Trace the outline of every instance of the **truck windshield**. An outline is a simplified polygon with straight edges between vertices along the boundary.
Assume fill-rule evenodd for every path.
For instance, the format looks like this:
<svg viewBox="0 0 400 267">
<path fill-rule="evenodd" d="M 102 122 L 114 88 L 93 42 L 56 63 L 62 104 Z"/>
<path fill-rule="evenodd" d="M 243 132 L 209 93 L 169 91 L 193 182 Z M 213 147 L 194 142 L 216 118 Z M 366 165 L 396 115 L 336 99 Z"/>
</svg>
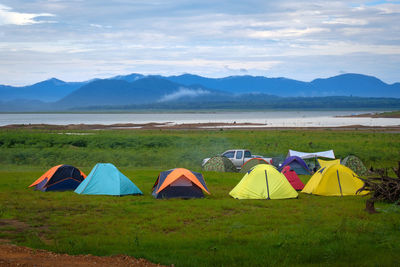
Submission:
<svg viewBox="0 0 400 267">
<path fill-rule="evenodd" d="M 247 158 L 251 158 L 251 154 L 250 151 L 245 151 L 244 157 Z"/>
<path fill-rule="evenodd" d="M 241 159 L 242 158 L 243 152 L 241 151 L 237 151 L 236 154 L 236 159 Z"/>
</svg>

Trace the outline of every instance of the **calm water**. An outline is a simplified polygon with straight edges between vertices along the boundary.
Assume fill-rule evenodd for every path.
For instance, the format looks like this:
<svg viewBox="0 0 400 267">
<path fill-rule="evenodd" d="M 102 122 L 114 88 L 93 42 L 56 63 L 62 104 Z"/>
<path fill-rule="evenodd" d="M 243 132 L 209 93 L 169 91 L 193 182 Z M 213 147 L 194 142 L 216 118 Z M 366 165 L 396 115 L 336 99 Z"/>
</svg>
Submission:
<svg viewBox="0 0 400 267">
<path fill-rule="evenodd" d="M 60 125 L 73 124 L 103 124 L 108 125 L 118 123 L 129 123 L 138 124 L 154 122 L 161 123 L 171 123 L 175 124 L 192 123 L 224 122 L 231 123 L 235 122 L 240 123 L 257 123 L 272 127 L 314 127 L 325 126 L 330 127 L 352 125 L 379 126 L 389 126 L 400 125 L 400 119 L 378 118 L 338 118 L 337 116 L 366 113 L 366 111 L 268 111 L 266 112 L 228 112 L 206 113 L 134 113 L 112 114 L 13 114 L 0 114 L 0 126 L 15 124 L 56 124 Z"/>
</svg>

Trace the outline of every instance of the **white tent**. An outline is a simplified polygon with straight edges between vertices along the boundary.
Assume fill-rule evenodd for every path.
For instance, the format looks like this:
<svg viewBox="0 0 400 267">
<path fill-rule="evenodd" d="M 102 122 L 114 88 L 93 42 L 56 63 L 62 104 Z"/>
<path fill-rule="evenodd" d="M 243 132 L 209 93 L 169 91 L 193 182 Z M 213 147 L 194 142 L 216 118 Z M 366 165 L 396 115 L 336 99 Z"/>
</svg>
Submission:
<svg viewBox="0 0 400 267">
<path fill-rule="evenodd" d="M 287 157 L 292 156 L 297 156 L 303 159 L 315 158 L 320 157 L 326 158 L 335 159 L 334 153 L 333 150 L 318 152 L 309 153 L 305 152 L 302 152 L 291 150 L 290 149 Z"/>
</svg>

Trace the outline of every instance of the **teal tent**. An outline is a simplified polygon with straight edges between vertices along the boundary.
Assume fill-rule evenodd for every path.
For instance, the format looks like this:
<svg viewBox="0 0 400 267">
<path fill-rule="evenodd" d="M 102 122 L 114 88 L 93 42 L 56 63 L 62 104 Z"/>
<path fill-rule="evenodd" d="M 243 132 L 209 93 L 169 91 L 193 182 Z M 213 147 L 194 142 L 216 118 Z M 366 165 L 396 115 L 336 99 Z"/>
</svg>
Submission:
<svg viewBox="0 0 400 267">
<path fill-rule="evenodd" d="M 143 194 L 137 186 L 116 168 L 113 164 L 109 163 L 97 163 L 85 180 L 76 188 L 75 192 L 79 194 L 102 195 L 117 195 L 115 196 L 128 195 Z"/>
</svg>

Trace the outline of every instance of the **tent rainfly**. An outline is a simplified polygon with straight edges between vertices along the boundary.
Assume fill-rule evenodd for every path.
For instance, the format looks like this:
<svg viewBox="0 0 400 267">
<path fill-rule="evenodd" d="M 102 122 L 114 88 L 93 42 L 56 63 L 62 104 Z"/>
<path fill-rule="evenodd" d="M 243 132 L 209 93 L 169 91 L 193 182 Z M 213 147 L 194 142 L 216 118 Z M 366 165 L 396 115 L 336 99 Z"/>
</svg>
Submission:
<svg viewBox="0 0 400 267">
<path fill-rule="evenodd" d="M 319 159 L 317 160 L 319 165 L 320 165 L 320 168 L 329 167 L 333 165 L 340 164 L 340 159 L 332 160 L 328 160 L 330 161 L 324 160 Z"/>
<path fill-rule="evenodd" d="M 296 156 L 292 156 L 287 158 L 286 158 L 278 170 L 281 171 L 286 166 L 290 166 L 296 173 L 297 174 L 302 175 L 306 175 L 311 174 L 311 171 L 307 165 L 302 158 Z"/>
<path fill-rule="evenodd" d="M 117 169 L 113 164 L 109 163 L 97 163 L 85 180 L 75 189 L 75 193 L 81 194 L 94 195 L 112 195 L 116 196 L 129 195 L 141 195 L 143 194 L 139 188 L 128 178 Z"/>
<path fill-rule="evenodd" d="M 224 172 L 237 172 L 237 170 L 235 166 L 232 162 L 231 160 L 224 156 L 215 156 L 211 158 L 204 164 L 203 169 L 205 171 Z"/>
<path fill-rule="evenodd" d="M 191 198 L 204 198 L 203 189 L 206 193 L 210 194 L 206 185 L 203 177 L 201 173 L 194 172 L 183 168 L 176 168 L 167 171 L 161 172 L 158 177 L 154 185 L 152 194 L 155 198 L 159 199 L 180 198 L 188 199 Z"/>
<path fill-rule="evenodd" d="M 253 158 L 246 161 L 241 167 L 240 173 L 245 173 L 249 171 L 255 166 L 259 164 L 268 164 L 269 166 L 269 163 L 265 160 L 261 158 Z"/>
<path fill-rule="evenodd" d="M 86 177 L 84 173 L 75 167 L 68 165 L 59 165 L 53 167 L 50 169 L 33 183 L 29 187 L 35 186 L 35 190 L 48 191 L 58 191 L 75 190 Z"/>
<path fill-rule="evenodd" d="M 311 194 L 329 196 L 338 196 L 357 195 L 357 190 L 363 186 L 363 183 L 352 170 L 343 165 L 339 164 L 335 164 L 325 167 L 323 167 L 314 174 L 307 183 L 301 192 Z M 368 193 L 367 191 L 363 191 L 358 194 L 363 195 Z"/>
<path fill-rule="evenodd" d="M 281 172 L 284 175 L 295 190 L 302 190 L 304 187 L 304 185 L 294 170 L 292 170 L 290 166 L 285 166 Z"/>
<path fill-rule="evenodd" d="M 287 157 L 293 156 L 297 156 L 303 159 L 317 158 L 320 157 L 326 158 L 335 159 L 335 156 L 333 150 L 324 151 L 320 152 L 315 152 L 311 153 L 295 151 L 293 150 L 289 150 Z"/>
<path fill-rule="evenodd" d="M 295 190 L 291 185 L 285 176 L 277 170 L 274 166 L 266 164 L 258 164 L 245 174 L 242 179 L 229 193 L 233 198 L 240 199 L 278 199 L 297 198 L 298 194 Z"/>
</svg>

